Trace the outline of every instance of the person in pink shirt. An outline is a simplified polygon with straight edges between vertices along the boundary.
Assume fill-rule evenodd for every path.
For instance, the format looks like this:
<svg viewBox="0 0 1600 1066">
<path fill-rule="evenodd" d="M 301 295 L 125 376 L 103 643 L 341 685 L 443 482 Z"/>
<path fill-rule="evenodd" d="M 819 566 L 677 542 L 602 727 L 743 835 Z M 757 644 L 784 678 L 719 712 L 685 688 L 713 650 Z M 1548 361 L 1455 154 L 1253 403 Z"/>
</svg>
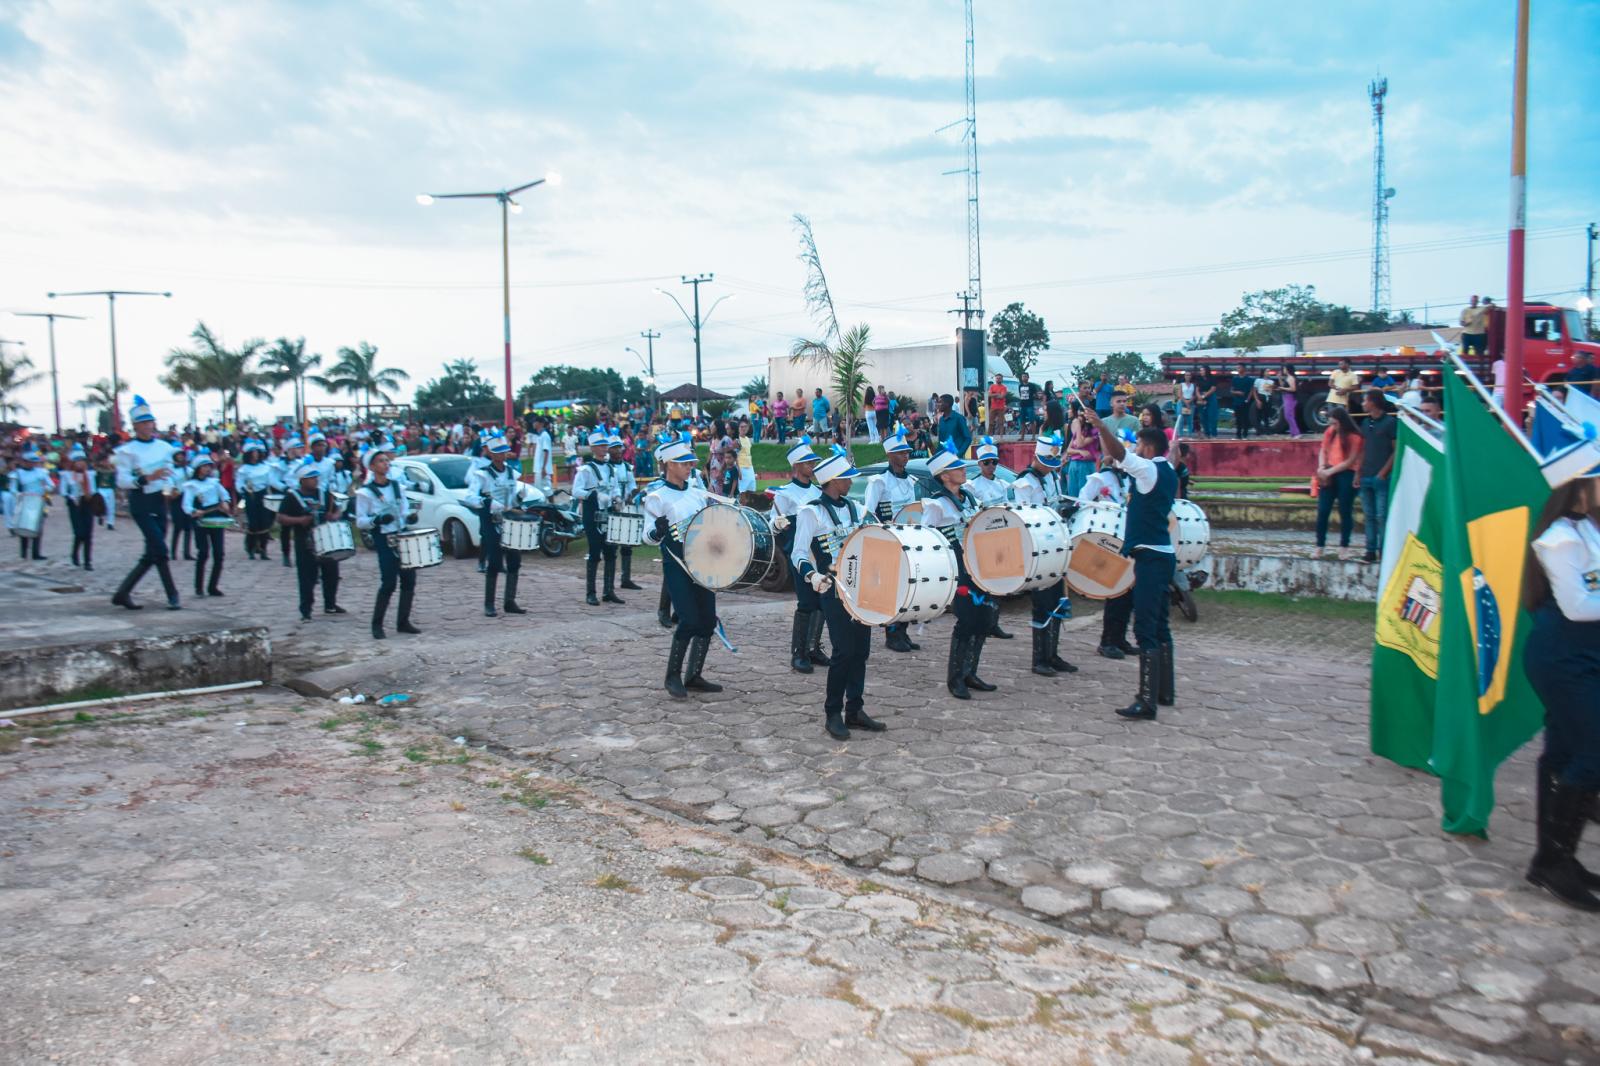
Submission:
<svg viewBox="0 0 1600 1066">
<path fill-rule="evenodd" d="M 771 405 L 771 413 L 778 443 L 785 443 L 787 437 L 789 413 L 789 403 L 781 391 Z"/>
</svg>

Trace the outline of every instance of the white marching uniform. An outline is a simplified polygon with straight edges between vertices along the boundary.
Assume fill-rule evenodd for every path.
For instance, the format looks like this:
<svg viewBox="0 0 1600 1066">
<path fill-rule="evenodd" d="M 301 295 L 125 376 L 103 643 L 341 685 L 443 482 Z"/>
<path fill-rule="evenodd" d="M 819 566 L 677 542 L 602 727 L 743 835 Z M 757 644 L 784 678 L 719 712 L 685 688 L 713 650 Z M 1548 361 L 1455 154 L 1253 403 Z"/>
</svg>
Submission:
<svg viewBox="0 0 1600 1066">
<path fill-rule="evenodd" d="M 908 474 L 896 476 L 891 469 L 869 480 L 865 495 L 865 510 L 884 523 L 892 522 L 900 508 L 916 499 L 916 480 Z"/>
<path fill-rule="evenodd" d="M 466 479 L 466 488 L 474 505 L 480 507 L 487 503 L 491 515 L 497 515 L 515 506 L 519 496 L 520 480 L 517 472 L 508 464 L 499 470 L 487 463 L 470 470 Z"/>
<path fill-rule="evenodd" d="M 550 489 L 553 477 L 553 443 L 549 430 L 541 430 L 530 437 L 533 448 L 533 467 L 532 474 L 536 487 L 546 491 Z"/>
<path fill-rule="evenodd" d="M 272 466 L 265 462 L 240 465 L 235 471 L 235 486 L 242 492 L 266 492 L 275 486 L 277 478 Z"/>
<path fill-rule="evenodd" d="M 847 497 L 836 502 L 833 507 L 841 513 L 838 517 L 827 507 L 820 503 L 803 507 L 795 521 L 795 542 L 789 557 L 796 573 L 801 574 L 807 568 L 824 573 L 829 572 L 814 551 L 814 539 L 838 531 L 848 532 L 870 521 L 871 512 L 860 509 L 856 503 Z"/>
<path fill-rule="evenodd" d="M 155 438 L 148 441 L 132 440 L 121 445 L 114 451 L 118 488 L 147 495 L 160 494 L 170 487 L 175 487 L 170 477 L 146 481 L 144 472 L 172 468 L 176 448 L 164 440 Z"/>
<path fill-rule="evenodd" d="M 231 501 L 231 494 L 216 476 L 212 475 L 203 479 L 189 479 L 183 486 L 180 501 L 181 508 L 185 514 L 192 517 L 199 513 Z"/>
<path fill-rule="evenodd" d="M 1041 474 L 1031 466 L 1012 483 L 1011 490 L 1012 499 L 1016 504 L 1047 507 L 1053 510 L 1059 510 L 1062 498 L 1060 476 L 1058 472 L 1048 471 Z"/>
<path fill-rule="evenodd" d="M 1121 480 L 1113 471 L 1103 470 L 1088 477 L 1077 498 L 1080 504 L 1107 503 L 1120 506 L 1125 501 L 1125 492 Z"/>
<path fill-rule="evenodd" d="M 580 466 L 573 479 L 571 492 L 572 498 L 580 502 L 594 497 L 596 510 L 605 510 L 610 506 L 614 484 L 603 468 L 604 463 L 588 462 Z"/>
<path fill-rule="evenodd" d="M 371 532 L 375 537 L 403 531 L 406 526 L 406 515 L 410 506 L 402 485 L 397 479 L 391 477 L 386 485 L 380 486 L 374 481 L 370 481 L 355 495 L 356 507 L 356 524 L 359 529 Z"/>
<path fill-rule="evenodd" d="M 800 511 L 811 501 L 821 495 L 821 488 L 814 483 L 804 484 L 794 479 L 773 491 L 773 511 L 793 521 Z"/>
<path fill-rule="evenodd" d="M 997 478 L 984 477 L 981 474 L 968 479 L 965 486 L 978 501 L 981 506 L 988 506 L 1007 502 L 1008 494 L 1008 486 Z"/>
</svg>

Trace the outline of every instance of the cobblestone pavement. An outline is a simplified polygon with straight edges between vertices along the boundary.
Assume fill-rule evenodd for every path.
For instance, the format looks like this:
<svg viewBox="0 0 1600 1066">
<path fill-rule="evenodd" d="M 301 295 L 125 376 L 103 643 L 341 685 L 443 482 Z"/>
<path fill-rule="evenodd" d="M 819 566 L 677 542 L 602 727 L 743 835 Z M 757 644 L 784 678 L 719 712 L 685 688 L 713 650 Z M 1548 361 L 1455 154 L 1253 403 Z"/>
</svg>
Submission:
<svg viewBox="0 0 1600 1066">
<path fill-rule="evenodd" d="M 944 887 L 963 897 L 1011 906 L 1070 931 L 1108 937 L 1167 958 L 1224 966 L 1261 984 L 1302 987 L 1375 1020 L 1547 1060 L 1593 1061 L 1600 1052 L 1600 925 L 1534 892 L 1521 878 L 1532 844 L 1531 756 L 1523 751 L 1503 768 L 1490 842 L 1452 838 L 1440 833 L 1434 782 L 1367 753 L 1365 647 L 1346 618 L 1331 622 L 1303 612 L 1265 615 L 1254 627 L 1241 607 L 1179 627 L 1179 702 L 1156 723 L 1126 724 L 1108 712 L 1131 693 L 1133 667 L 1090 655 L 1098 620 L 1080 617 L 1064 633 L 1063 653 L 1083 668 L 1069 679 L 1040 679 L 1028 673 L 1026 617 L 1012 609 L 1005 623 L 1021 640 L 988 643 L 983 674 L 1001 690 L 960 704 L 942 691 L 945 622 L 930 627 L 916 656 L 889 655 L 875 641 L 867 704 L 891 729 L 837 746 L 821 733 L 821 673 L 805 678 L 786 670 L 789 600 L 754 596 L 721 599 L 738 656 L 715 650 L 706 673 L 728 689 L 682 703 L 665 698 L 658 681 L 668 638 L 654 623 L 655 580 L 624 609 L 583 608 L 576 560 L 532 562 L 522 598 L 534 614 L 491 624 L 477 616 L 481 595 L 471 563 L 450 562 L 423 575 L 426 637 L 371 644 L 360 616 L 273 626 L 281 648 L 295 661 L 359 660 L 361 669 L 422 695 L 412 714 L 447 736 L 460 735 L 635 800 L 766 844 Z M 227 589 L 261 588 L 241 599 L 293 618 L 289 573 L 272 564 L 242 564 Z M 355 611 L 371 601 L 359 567 L 343 599 Z"/>
<path fill-rule="evenodd" d="M 613 804 L 379 716 L 334 718 L 288 695 L 269 693 L 253 699 L 201 700 L 72 729 L 0 756 L 0 911 L 8 927 L 0 1056 L 6 1063 L 417 1062 L 961 1064 L 1340 1064 L 1468 1061 L 1447 1048 L 1274 989 L 1107 954 L 1026 923 L 1012 923 Z"/>
</svg>

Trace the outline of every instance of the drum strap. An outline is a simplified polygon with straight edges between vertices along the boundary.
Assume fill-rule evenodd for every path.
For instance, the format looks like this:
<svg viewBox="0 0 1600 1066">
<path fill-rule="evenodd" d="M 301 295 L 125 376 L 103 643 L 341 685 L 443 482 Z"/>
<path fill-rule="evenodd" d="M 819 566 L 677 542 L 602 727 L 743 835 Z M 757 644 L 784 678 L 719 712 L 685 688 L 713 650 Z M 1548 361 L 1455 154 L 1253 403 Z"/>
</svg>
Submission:
<svg viewBox="0 0 1600 1066">
<path fill-rule="evenodd" d="M 1064 621 L 1072 619 L 1072 611 L 1069 597 L 1063 595 L 1056 605 L 1046 617 L 1044 621 L 1036 622 L 1030 620 L 1029 624 L 1032 628 L 1041 629 L 1048 627 L 1056 621 Z"/>
</svg>

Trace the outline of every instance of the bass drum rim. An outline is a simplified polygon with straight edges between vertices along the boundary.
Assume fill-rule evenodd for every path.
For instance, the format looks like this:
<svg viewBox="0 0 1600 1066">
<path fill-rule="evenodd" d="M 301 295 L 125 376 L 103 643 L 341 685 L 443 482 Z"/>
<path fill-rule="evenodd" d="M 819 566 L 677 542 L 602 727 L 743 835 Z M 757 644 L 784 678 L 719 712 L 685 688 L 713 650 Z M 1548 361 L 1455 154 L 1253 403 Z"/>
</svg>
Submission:
<svg viewBox="0 0 1600 1066">
<path fill-rule="evenodd" d="M 684 533 L 682 562 L 684 570 L 695 584 L 714 592 L 735 592 L 748 591 L 759 587 L 777 561 L 779 553 L 776 536 L 767 517 L 759 511 L 739 505 L 711 503 L 692 516 Z M 701 575 L 691 558 L 694 542 L 700 536 L 703 517 L 719 508 L 740 512 L 740 517 L 751 535 L 739 569 L 739 577 L 726 585 L 709 584 Z M 765 540 L 765 561 L 761 560 L 760 541 Z"/>
<path fill-rule="evenodd" d="M 1053 509 L 1041 505 L 1023 504 L 992 504 L 978 510 L 969 522 L 962 538 L 962 549 L 968 572 L 974 584 L 987 594 L 998 596 L 1020 595 L 1048 587 L 1065 578 L 1072 542 L 1069 527 Z M 1018 584 L 1004 589 L 992 587 L 980 576 L 974 564 L 975 556 L 969 540 L 985 513 L 997 511 L 1015 517 L 1021 524 L 1027 556 L 1024 573 Z M 1059 526 L 1061 533 L 1061 544 L 1046 554 L 1061 554 L 1060 571 L 1053 576 L 1044 570 L 1038 543 L 1030 531 L 1037 525 Z M 1040 511 L 1039 522 L 1028 521 L 1032 516 L 1023 512 Z M 1017 528 L 1009 519 L 1005 524 L 1009 528 Z"/>
</svg>

